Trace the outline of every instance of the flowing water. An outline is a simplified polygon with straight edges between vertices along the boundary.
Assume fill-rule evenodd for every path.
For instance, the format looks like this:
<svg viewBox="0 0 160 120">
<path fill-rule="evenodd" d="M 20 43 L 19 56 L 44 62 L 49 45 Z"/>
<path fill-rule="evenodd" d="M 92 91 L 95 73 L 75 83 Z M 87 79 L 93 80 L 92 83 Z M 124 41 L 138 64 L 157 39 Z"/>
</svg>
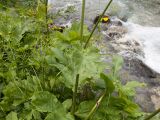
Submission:
<svg viewBox="0 0 160 120">
<path fill-rule="evenodd" d="M 123 22 L 123 26 L 127 28 L 128 30 L 127 34 L 123 37 L 126 39 L 131 39 L 131 38 L 138 41 L 143 46 L 141 46 L 144 53 L 144 56 L 140 58 L 144 63 L 157 72 L 160 73 L 160 0 L 114 0 L 110 8 L 107 13 L 108 14 L 112 16 L 116 16 L 118 18 L 127 20 L 127 22 Z M 86 20 L 85 22 L 90 25 L 96 15 L 101 13 L 107 4 L 109 0 L 86 0 Z M 81 8 L 81 1 L 83 0 L 49 0 L 49 3 L 52 4 L 53 8 L 51 8 L 51 12 L 55 12 L 63 8 L 67 9 L 67 6 L 71 6 L 71 5 L 75 6 L 76 10 L 76 13 L 74 13 L 73 18 L 79 19 L 80 18 Z"/>
</svg>

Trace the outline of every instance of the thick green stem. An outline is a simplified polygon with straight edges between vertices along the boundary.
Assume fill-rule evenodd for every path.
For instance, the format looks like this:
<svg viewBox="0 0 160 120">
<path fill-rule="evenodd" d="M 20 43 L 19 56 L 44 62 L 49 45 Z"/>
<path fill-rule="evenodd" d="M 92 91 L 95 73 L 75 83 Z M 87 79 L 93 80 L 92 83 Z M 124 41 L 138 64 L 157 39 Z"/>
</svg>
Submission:
<svg viewBox="0 0 160 120">
<path fill-rule="evenodd" d="M 85 8 L 85 0 L 83 0 L 82 3 L 82 11 L 81 15 L 82 13 L 81 18 L 81 29 L 80 33 L 81 41 L 83 41 L 83 32 L 84 20 Z"/>
<path fill-rule="evenodd" d="M 143 120 L 149 120 L 159 113 L 160 113 L 160 108 L 158 109 L 146 118 Z"/>
<path fill-rule="evenodd" d="M 107 92 L 103 93 L 94 106 L 89 113 L 85 120 L 89 120 L 93 114 L 97 109 L 101 103 L 106 94 L 106 93 Z"/>
<path fill-rule="evenodd" d="M 72 115 L 75 113 L 76 101 L 77 92 L 79 80 L 79 73 L 78 75 L 77 73 L 76 78 L 75 86 L 73 94 L 72 107 L 71 111 Z"/>
<path fill-rule="evenodd" d="M 85 44 L 84 49 L 86 49 L 89 42 L 93 34 L 101 20 L 105 13 L 109 7 L 113 0 L 110 0 L 103 12 L 100 16 L 96 24 L 91 32 L 91 33 Z"/>
</svg>

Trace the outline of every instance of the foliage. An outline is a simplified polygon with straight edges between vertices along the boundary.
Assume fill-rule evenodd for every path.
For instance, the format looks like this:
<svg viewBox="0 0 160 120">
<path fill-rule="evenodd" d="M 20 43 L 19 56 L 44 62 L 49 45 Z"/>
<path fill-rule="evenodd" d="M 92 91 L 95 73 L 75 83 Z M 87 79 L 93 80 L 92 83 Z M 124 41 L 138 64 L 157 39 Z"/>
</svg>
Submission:
<svg viewBox="0 0 160 120">
<path fill-rule="evenodd" d="M 0 0 L 0 3 L 5 6 L 8 7 L 18 7 L 22 6 L 25 7 L 23 6 L 28 7 L 34 7 L 36 5 L 36 1 L 34 0 L 26 0 L 28 1 L 22 0 Z"/>
<path fill-rule="evenodd" d="M 76 115 L 82 118 L 84 118 L 88 115 L 90 110 L 93 106 L 96 102 L 97 107 L 99 107 L 96 109 L 98 109 L 92 117 L 93 120 L 102 120 L 100 119 L 109 120 L 118 120 L 125 119 L 130 120 L 137 119 L 144 114 L 140 112 L 140 109 L 137 104 L 135 104 L 131 98 L 129 98 L 131 93 L 132 95 L 134 90 L 135 93 L 134 88 L 138 86 L 141 86 L 141 84 L 134 81 L 130 82 L 123 86 L 120 82 L 118 72 L 121 67 L 122 63 L 122 58 L 117 58 L 117 56 L 113 58 L 113 64 L 111 67 L 112 69 L 110 74 L 108 75 L 102 74 L 101 72 L 101 79 L 103 79 L 104 80 L 106 95 L 102 102 L 97 102 L 94 101 L 96 100 L 89 101 L 85 101 L 81 103 L 77 112 L 76 111 Z M 126 91 L 122 91 L 130 88 L 130 92 L 129 90 L 127 94 Z M 133 86 L 129 86 L 132 82 L 133 84 Z"/>
<path fill-rule="evenodd" d="M 73 23 L 72 27 L 65 29 L 64 33 L 57 32 L 49 30 L 46 27 L 48 23 L 48 18 L 46 21 L 46 12 L 45 6 L 41 1 L 35 10 L 32 9 L 25 13 L 12 9 L 8 9 L 0 12 L 0 43 L 2 46 L 0 49 L 0 117 L 1 120 L 56 120 L 66 120 L 85 119 L 94 105 L 95 105 L 98 98 L 105 92 L 105 96 L 101 102 L 97 105 L 97 109 L 92 117 L 93 120 L 102 120 L 100 119 L 109 120 L 119 120 L 124 119 L 131 120 L 138 119 L 142 114 L 139 109 L 138 105 L 134 103 L 132 98 L 135 94 L 135 87 L 143 85 L 134 81 L 122 85 L 119 73 L 123 62 L 122 57 L 113 57 L 113 63 L 110 67 L 110 73 L 104 74 L 104 70 L 107 64 L 101 61 L 101 55 L 93 43 L 84 50 L 83 47 L 90 33 L 85 25 L 84 28 L 83 40 L 81 40 L 79 23 Z M 78 92 L 76 98 L 76 113 L 73 115 L 70 114 L 72 103 L 72 96 L 77 73 L 79 76 L 79 81 Z M 30 13 L 34 12 L 34 14 Z"/>
</svg>

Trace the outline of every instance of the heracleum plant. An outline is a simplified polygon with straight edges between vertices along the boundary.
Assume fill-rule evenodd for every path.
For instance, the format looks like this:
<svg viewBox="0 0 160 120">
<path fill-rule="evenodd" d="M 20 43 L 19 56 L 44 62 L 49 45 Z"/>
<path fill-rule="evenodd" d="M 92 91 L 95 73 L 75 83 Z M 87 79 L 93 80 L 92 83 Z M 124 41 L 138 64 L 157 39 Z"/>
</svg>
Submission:
<svg viewBox="0 0 160 120">
<path fill-rule="evenodd" d="M 17 14 L 12 10 L 18 8 L 7 9 L 7 11 L 0 11 L 0 43 L 3 43 L 3 47 L 0 50 L 0 60 L 3 65 L 0 65 L 0 70 L 3 69 L 3 72 L 0 71 L 0 120 L 82 120 L 86 119 L 99 120 L 120 120 L 124 119 L 129 120 L 141 120 L 143 115 L 140 111 L 138 105 L 133 102 L 133 98 L 135 94 L 135 88 L 145 85 L 134 81 L 129 82 L 124 85 L 121 84 L 119 72 L 123 62 L 122 58 L 117 56 L 113 57 L 112 63 L 110 66 L 110 73 L 106 74 L 103 73 L 105 68 L 105 63 L 100 60 L 101 56 L 98 49 L 90 41 L 92 37 L 94 39 L 93 34 L 99 23 L 112 1 L 110 0 L 103 12 L 100 16 L 101 16 L 91 32 L 88 31 L 88 27 L 84 24 L 85 8 L 85 0 L 82 0 L 82 6 L 81 23 L 73 22 L 71 28 L 65 28 L 64 32 L 53 31 L 48 28 L 48 22 L 50 18 L 48 16 L 48 0 L 43 1 L 39 0 L 36 8 L 24 12 L 20 10 Z M 160 111 L 156 111 L 145 120 L 147 120 L 151 118 Z"/>
</svg>

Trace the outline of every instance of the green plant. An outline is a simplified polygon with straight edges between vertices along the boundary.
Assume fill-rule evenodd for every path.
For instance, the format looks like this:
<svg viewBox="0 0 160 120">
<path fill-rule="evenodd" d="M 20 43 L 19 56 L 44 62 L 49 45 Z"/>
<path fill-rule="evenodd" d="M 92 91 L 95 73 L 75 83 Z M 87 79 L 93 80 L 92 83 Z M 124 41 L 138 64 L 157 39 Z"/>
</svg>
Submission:
<svg viewBox="0 0 160 120">
<path fill-rule="evenodd" d="M 158 109 L 151 114 L 147 117 L 143 120 L 149 120 L 153 118 L 155 116 L 160 112 L 160 108 Z"/>
<path fill-rule="evenodd" d="M 75 114 L 82 118 L 86 118 L 86 120 L 90 119 L 97 120 L 102 119 L 106 120 L 119 119 L 117 120 L 126 119 L 136 119 L 142 115 L 138 106 L 138 105 L 135 104 L 130 97 L 130 93 L 131 95 L 135 88 L 135 87 L 139 86 L 143 86 L 143 84 L 140 84 L 136 82 L 132 82 L 132 86 L 128 87 L 129 82 L 124 86 L 121 84 L 118 72 L 121 67 L 122 63 L 122 58 L 117 58 L 113 58 L 113 63 L 112 70 L 109 76 L 102 73 L 101 74 L 101 79 L 105 80 L 103 84 L 96 83 L 97 87 L 105 88 L 105 90 L 101 89 L 101 94 L 98 99 L 96 103 L 95 100 L 91 101 L 86 101 L 81 103 L 77 112 Z M 122 89 L 130 89 L 130 92 L 127 93 L 127 96 L 124 90 Z"/>
<path fill-rule="evenodd" d="M 52 31 L 48 29 L 48 25 L 49 19 L 47 11 L 47 0 L 44 2 L 39 1 L 33 15 L 29 13 L 33 10 L 28 10 L 28 14 L 13 9 L 9 9 L 0 12 L 1 17 L 0 20 L 0 42 L 2 46 L 0 49 L 0 73 L 0 119 L 3 120 L 54 120 L 52 119 L 61 120 L 91 119 L 96 120 L 120 120 L 124 119 L 131 120 L 138 119 L 142 114 L 139 109 L 138 105 L 134 103 L 132 99 L 135 94 L 135 87 L 143 86 L 144 85 L 134 81 L 122 85 L 120 79 L 119 71 L 121 68 L 123 61 L 121 57 L 114 56 L 110 68 L 110 73 L 104 74 L 104 71 L 107 65 L 100 59 L 102 56 L 97 48 L 92 44 L 84 48 L 84 46 L 92 35 L 88 30 L 86 25 L 84 25 L 84 11 L 85 1 L 83 1 L 83 11 L 81 24 L 77 23 L 78 22 L 73 23 L 71 28 L 66 28 L 63 33 Z"/>
</svg>

